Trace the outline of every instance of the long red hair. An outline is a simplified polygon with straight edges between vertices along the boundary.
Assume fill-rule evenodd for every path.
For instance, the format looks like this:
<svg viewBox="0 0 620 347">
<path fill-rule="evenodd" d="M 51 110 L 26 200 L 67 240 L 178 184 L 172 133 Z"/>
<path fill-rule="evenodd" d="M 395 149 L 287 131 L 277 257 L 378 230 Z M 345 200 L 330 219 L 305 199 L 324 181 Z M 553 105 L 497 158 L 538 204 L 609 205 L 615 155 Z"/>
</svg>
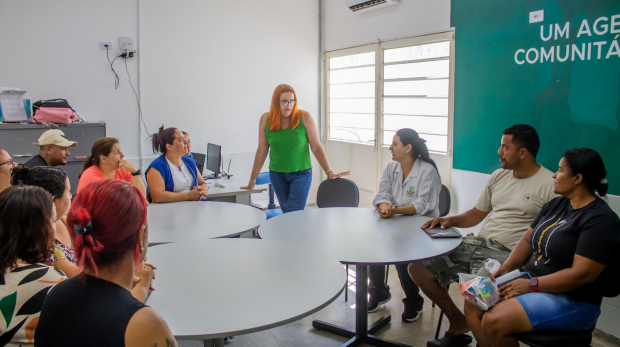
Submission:
<svg viewBox="0 0 620 347">
<path fill-rule="evenodd" d="M 281 126 L 280 121 L 280 98 L 283 93 L 292 92 L 294 95 L 295 100 L 297 100 L 297 96 L 294 90 L 290 85 L 283 84 L 276 87 L 273 94 L 270 111 L 268 112 L 269 128 L 271 131 L 275 131 L 279 130 Z M 294 129 L 299 123 L 302 115 L 302 111 L 298 110 L 298 106 L 296 102 L 291 115 L 291 119 L 289 124 L 289 128 Z"/>
<path fill-rule="evenodd" d="M 98 267 L 110 266 L 119 260 L 125 253 L 130 251 L 135 252 L 136 265 L 140 260 L 140 254 L 139 231 L 146 222 L 147 214 L 146 202 L 139 190 L 128 183 L 120 180 L 109 179 L 94 182 L 86 186 L 76 197 L 67 216 L 67 226 L 74 243 L 75 253 L 78 260 L 77 265 L 93 269 L 98 276 Z M 92 235 L 76 235 L 74 225 L 85 226 L 90 222 L 92 223 Z"/>
</svg>

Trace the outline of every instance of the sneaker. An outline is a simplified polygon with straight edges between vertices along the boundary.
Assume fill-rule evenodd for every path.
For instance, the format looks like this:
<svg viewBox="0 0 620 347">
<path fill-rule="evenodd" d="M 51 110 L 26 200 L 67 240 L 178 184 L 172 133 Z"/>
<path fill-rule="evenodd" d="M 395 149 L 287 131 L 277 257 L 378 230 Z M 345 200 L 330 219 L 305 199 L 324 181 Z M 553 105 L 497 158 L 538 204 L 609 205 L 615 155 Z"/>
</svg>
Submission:
<svg viewBox="0 0 620 347">
<path fill-rule="evenodd" d="M 474 340 L 471 336 L 466 334 L 456 335 L 446 332 L 444 336 L 438 339 L 433 340 L 427 342 L 427 347 L 467 347 Z"/>
<path fill-rule="evenodd" d="M 388 290 L 388 292 L 379 292 L 375 295 L 371 294 L 370 297 L 368 304 L 368 312 L 373 312 L 377 311 L 380 306 L 390 301 L 391 299 L 391 294 Z"/>
<path fill-rule="evenodd" d="M 404 310 L 401 317 L 403 321 L 408 322 L 413 322 L 419 319 L 419 318 L 422 313 L 422 309 L 418 310 L 411 304 L 405 299 L 403 299 L 404 309 Z"/>
</svg>

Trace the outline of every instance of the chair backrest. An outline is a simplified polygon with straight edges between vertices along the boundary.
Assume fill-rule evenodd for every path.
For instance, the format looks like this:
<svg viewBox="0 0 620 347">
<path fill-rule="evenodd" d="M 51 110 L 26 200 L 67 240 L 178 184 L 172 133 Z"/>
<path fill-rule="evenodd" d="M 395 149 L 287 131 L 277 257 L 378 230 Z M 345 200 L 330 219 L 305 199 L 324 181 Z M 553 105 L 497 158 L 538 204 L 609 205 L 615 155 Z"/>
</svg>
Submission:
<svg viewBox="0 0 620 347">
<path fill-rule="evenodd" d="M 449 189 L 444 185 L 442 185 L 441 191 L 440 191 L 438 204 L 440 217 L 444 217 L 445 216 L 449 213 L 451 206 L 451 198 Z"/>
<path fill-rule="evenodd" d="M 268 184 L 269 186 L 268 192 L 269 200 L 267 209 L 274 209 L 276 208 L 275 201 L 275 193 L 273 188 L 271 184 L 269 172 L 262 172 L 264 173 L 259 173 L 259 174 L 256 179 L 256 185 L 261 185 Z"/>
<path fill-rule="evenodd" d="M 269 173 L 267 172 L 262 172 L 264 173 L 259 173 L 259 174 L 256 179 L 256 185 L 270 184 L 271 183 Z"/>
<path fill-rule="evenodd" d="M 338 178 L 336 179 L 327 179 L 320 184 L 317 194 L 317 205 L 319 208 L 332 207 L 358 207 L 359 203 L 359 191 L 357 185 L 351 180 L 344 178 Z"/>
</svg>

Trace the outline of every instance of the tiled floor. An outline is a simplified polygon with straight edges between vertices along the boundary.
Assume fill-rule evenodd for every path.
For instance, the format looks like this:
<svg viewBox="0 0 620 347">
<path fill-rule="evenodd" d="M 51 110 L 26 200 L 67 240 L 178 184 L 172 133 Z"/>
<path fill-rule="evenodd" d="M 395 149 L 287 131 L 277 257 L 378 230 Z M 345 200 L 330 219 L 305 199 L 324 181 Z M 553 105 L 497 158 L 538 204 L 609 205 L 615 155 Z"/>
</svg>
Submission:
<svg viewBox="0 0 620 347">
<path fill-rule="evenodd" d="M 237 336 L 224 345 L 228 347 L 330 347 L 341 346 L 347 339 L 312 328 L 312 320 L 319 319 L 352 328 L 354 327 L 354 311 L 351 307 L 354 303 L 355 294 L 349 290 L 349 302 L 344 302 L 344 293 L 329 306 L 313 315 L 292 323 L 276 328 L 252 334 Z M 430 300 L 426 300 L 422 316 L 418 321 L 411 323 L 405 323 L 400 318 L 403 307 L 402 300 L 403 294 L 394 266 L 390 270 L 388 283 L 392 289 L 392 300 L 376 312 L 369 314 L 369 320 L 373 322 L 385 314 L 392 314 L 392 322 L 375 335 L 412 346 L 421 347 L 426 346 L 426 342 L 434 337 L 440 310 L 436 307 L 432 308 Z M 610 342 L 595 336 L 591 347 L 620 347 L 620 344 Z M 203 341 L 178 341 L 179 347 L 203 347 Z M 457 286 L 451 286 L 451 295 L 461 307 L 463 301 Z M 447 329 L 448 321 L 444 319 L 443 332 Z M 476 346 L 474 342 L 471 346 Z"/>
</svg>

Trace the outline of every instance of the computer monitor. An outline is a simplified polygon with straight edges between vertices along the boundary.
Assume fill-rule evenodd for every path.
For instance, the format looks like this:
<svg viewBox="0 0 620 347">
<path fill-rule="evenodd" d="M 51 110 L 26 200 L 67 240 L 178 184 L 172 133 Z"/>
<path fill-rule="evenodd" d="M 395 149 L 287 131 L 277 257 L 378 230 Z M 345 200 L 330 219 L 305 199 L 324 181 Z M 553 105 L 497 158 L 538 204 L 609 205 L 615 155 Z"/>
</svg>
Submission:
<svg viewBox="0 0 620 347">
<path fill-rule="evenodd" d="M 202 175 L 202 174 L 204 167 L 206 158 L 206 154 L 192 152 L 193 159 L 195 160 L 197 168 L 199 174 Z"/>
<path fill-rule="evenodd" d="M 220 178 L 221 156 L 221 146 L 209 143 L 208 144 L 206 165 L 206 169 L 211 171 L 215 174 L 207 176 L 209 178 Z"/>
</svg>

